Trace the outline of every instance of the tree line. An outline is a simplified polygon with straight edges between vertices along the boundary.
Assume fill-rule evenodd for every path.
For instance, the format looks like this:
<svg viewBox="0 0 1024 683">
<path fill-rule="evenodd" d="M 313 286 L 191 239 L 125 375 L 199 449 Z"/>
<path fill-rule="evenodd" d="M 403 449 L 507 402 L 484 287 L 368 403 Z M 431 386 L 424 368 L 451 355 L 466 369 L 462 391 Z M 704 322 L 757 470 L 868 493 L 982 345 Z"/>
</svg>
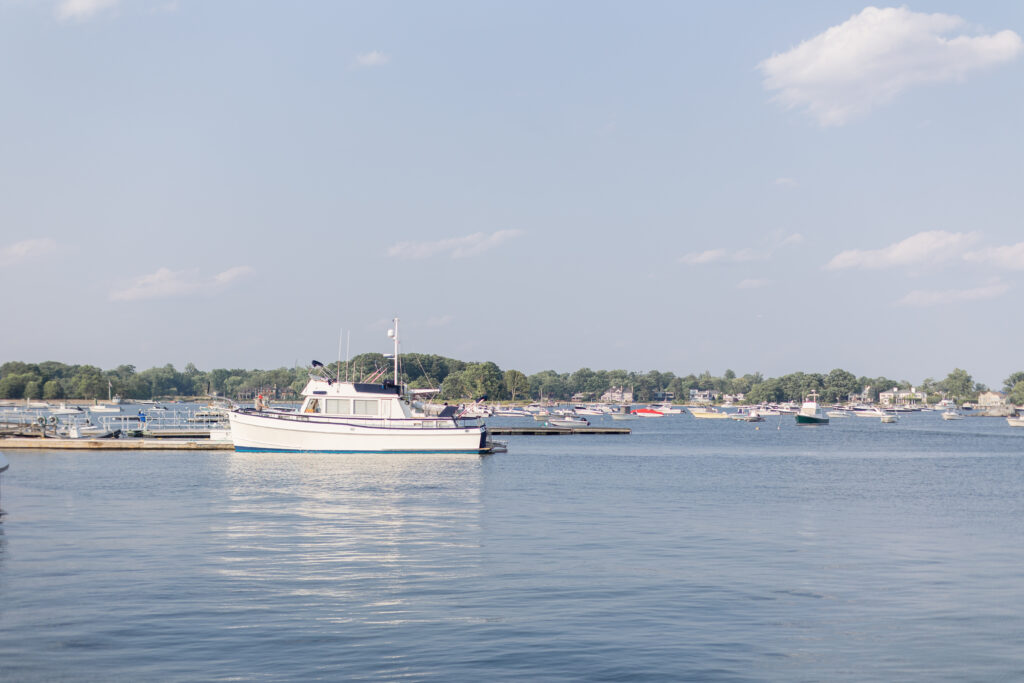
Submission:
<svg viewBox="0 0 1024 683">
<path fill-rule="evenodd" d="M 493 362 L 467 362 L 436 355 L 411 353 L 402 355 L 402 378 L 413 388 L 438 388 L 440 399 L 457 402 L 486 398 L 492 401 L 598 399 L 611 388 L 622 387 L 632 391 L 636 402 L 649 402 L 669 392 L 679 399 L 688 400 L 691 388 L 721 396 L 743 394 L 745 403 L 798 401 L 814 390 L 824 403 L 843 402 L 866 391 L 873 401 L 883 391 L 912 388 L 909 381 L 856 375 L 840 368 L 826 374 L 797 372 L 770 379 L 757 372 L 739 376 L 729 369 L 720 377 L 707 372 L 682 376 L 670 372 L 580 369 L 567 374 L 548 370 L 528 375 L 516 369 L 503 370 Z M 48 400 L 75 399 L 104 399 L 110 394 L 141 400 L 214 395 L 246 400 L 260 393 L 276 399 L 296 398 L 308 380 L 309 370 L 303 367 L 256 370 L 218 368 L 204 372 L 190 362 L 180 371 L 170 364 L 139 371 L 133 365 L 122 365 L 106 371 L 91 365 L 69 365 L 54 361 L 31 363 L 12 361 L 0 365 L 0 398 Z M 988 388 L 974 381 L 968 372 L 957 367 L 941 380 L 928 378 L 914 386 L 933 404 L 944 398 L 971 401 Z M 335 378 L 359 380 L 378 370 L 390 370 L 392 361 L 380 353 L 365 353 L 346 363 L 328 363 L 323 370 Z M 1013 404 L 1024 405 L 1024 371 L 1011 373 L 1002 387 Z"/>
</svg>

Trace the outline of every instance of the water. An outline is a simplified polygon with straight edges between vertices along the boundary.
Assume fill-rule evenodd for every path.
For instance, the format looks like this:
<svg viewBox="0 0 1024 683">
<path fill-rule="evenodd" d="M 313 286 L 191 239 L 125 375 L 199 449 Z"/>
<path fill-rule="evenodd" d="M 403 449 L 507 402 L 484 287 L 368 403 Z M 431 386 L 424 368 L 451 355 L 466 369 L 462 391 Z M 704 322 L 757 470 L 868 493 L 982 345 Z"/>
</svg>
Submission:
<svg viewBox="0 0 1024 683">
<path fill-rule="evenodd" d="M 0 537 L 0 680 L 384 679 L 439 680 L 1003 680 L 1024 679 L 1024 431 L 992 418 L 942 422 L 936 414 L 920 414 L 889 426 L 864 418 L 835 419 L 828 427 L 795 427 L 790 416 L 755 425 L 677 416 L 630 422 L 631 436 L 510 437 L 510 453 L 491 456 L 338 456 L 173 452 L 6 452 L 12 467 L 4 475 Z"/>
</svg>

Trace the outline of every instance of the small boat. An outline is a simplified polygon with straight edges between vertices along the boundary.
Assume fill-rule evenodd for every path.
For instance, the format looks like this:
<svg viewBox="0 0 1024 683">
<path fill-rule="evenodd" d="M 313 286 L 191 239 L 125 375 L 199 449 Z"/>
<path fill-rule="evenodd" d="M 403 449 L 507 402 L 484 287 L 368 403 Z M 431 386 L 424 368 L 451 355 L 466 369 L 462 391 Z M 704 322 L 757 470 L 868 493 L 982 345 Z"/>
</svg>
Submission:
<svg viewBox="0 0 1024 683">
<path fill-rule="evenodd" d="M 652 418 L 659 417 L 663 417 L 665 414 L 659 411 L 648 408 L 642 408 L 633 411 L 632 415 L 633 414 L 639 417 Z"/>
<path fill-rule="evenodd" d="M 960 420 L 964 418 L 964 415 L 959 411 L 955 409 L 951 408 L 942 413 L 942 420 Z"/>
<path fill-rule="evenodd" d="M 631 407 L 628 405 L 622 405 L 618 411 L 614 411 L 609 414 L 612 420 L 634 420 L 638 419 L 636 415 L 631 412 Z"/>
<path fill-rule="evenodd" d="M 888 413 L 880 417 L 880 422 L 884 424 L 890 424 L 899 422 L 899 419 L 897 415 L 893 413 Z"/>
<path fill-rule="evenodd" d="M 594 407 L 583 405 L 575 405 L 573 408 L 573 413 L 577 415 L 581 415 L 598 416 L 602 415 L 606 412 Z"/>
<path fill-rule="evenodd" d="M 579 427 L 586 427 L 590 424 L 585 418 L 571 415 L 565 415 L 563 416 L 548 418 L 547 423 L 552 426 L 559 427 L 566 427 L 570 428 Z"/>
<path fill-rule="evenodd" d="M 847 410 L 843 409 L 835 409 L 826 412 L 826 416 L 830 418 L 847 418 L 851 416 L 851 412 Z"/>
<path fill-rule="evenodd" d="M 796 423 L 799 425 L 825 425 L 829 424 L 829 418 L 821 413 L 818 403 L 818 395 L 814 390 L 806 396 L 802 405 L 799 411 L 795 416 Z"/>
<path fill-rule="evenodd" d="M 689 411 L 694 418 L 703 419 L 730 419 L 731 415 L 728 413 L 720 411 L 718 409 L 711 407 L 706 407 L 698 408 L 690 407 Z"/>
<path fill-rule="evenodd" d="M 685 412 L 682 408 L 674 406 L 671 402 L 663 402 L 649 405 L 650 409 L 660 412 L 666 415 L 671 414 L 682 414 Z"/>
<path fill-rule="evenodd" d="M 1024 427 L 1024 417 L 1017 416 L 1015 417 L 1007 417 L 1006 419 L 1009 426 L 1014 427 Z"/>
</svg>

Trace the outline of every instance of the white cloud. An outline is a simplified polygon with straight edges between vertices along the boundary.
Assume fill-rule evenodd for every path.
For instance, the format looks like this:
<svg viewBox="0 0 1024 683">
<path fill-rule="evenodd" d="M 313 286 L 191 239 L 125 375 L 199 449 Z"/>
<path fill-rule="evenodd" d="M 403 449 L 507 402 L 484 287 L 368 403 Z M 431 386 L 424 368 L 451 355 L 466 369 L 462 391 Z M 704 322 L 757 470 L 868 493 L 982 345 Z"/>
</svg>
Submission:
<svg viewBox="0 0 1024 683">
<path fill-rule="evenodd" d="M 82 20 L 87 19 L 102 11 L 116 6 L 120 0 L 62 0 L 56 8 L 56 15 L 59 20 Z"/>
<path fill-rule="evenodd" d="M 150 274 L 139 277 L 124 287 L 110 292 L 108 297 L 113 301 L 134 301 L 192 295 L 201 292 L 218 290 L 252 272 L 252 268 L 245 266 L 236 266 L 210 277 L 202 277 L 197 269 L 175 271 L 162 267 Z"/>
<path fill-rule="evenodd" d="M 390 56 L 377 50 L 357 55 L 354 60 L 355 67 L 373 67 L 387 65 L 390 61 Z"/>
<path fill-rule="evenodd" d="M 737 283 L 736 288 L 739 289 L 756 289 L 763 288 L 770 285 L 772 281 L 767 279 L 745 279 Z"/>
<path fill-rule="evenodd" d="M 495 247 L 508 240 L 524 234 L 522 230 L 500 230 L 489 234 L 480 232 L 462 237 L 445 239 L 432 242 L 398 242 L 387 249 L 387 256 L 408 259 L 421 259 L 428 258 L 438 255 L 446 255 L 452 258 L 463 258 L 475 256 Z"/>
<path fill-rule="evenodd" d="M 218 284 L 227 284 L 235 280 L 250 274 L 253 270 L 250 266 L 236 266 L 222 272 L 214 276 L 214 282 Z"/>
<path fill-rule="evenodd" d="M 775 179 L 773 184 L 780 187 L 793 188 L 798 187 L 798 183 L 795 179 L 787 177 L 780 177 Z"/>
<path fill-rule="evenodd" d="M 802 243 L 804 239 L 801 233 L 793 233 L 785 235 L 778 233 L 773 236 L 776 243 L 776 247 L 788 246 Z"/>
<path fill-rule="evenodd" d="M 955 15 L 915 13 L 906 8 L 885 8 L 867 7 L 858 14 L 789 50 L 766 59 L 758 65 L 763 74 L 766 89 L 778 92 L 775 99 L 787 107 L 805 109 L 824 126 L 845 124 L 851 119 L 891 100 L 907 89 L 917 85 L 963 80 L 969 72 L 1013 60 L 1024 51 L 1024 44 L 1017 33 L 1007 30 L 988 35 L 950 35 L 966 29 L 966 21 Z"/>
<path fill-rule="evenodd" d="M 978 239 L 978 233 L 951 233 L 943 231 L 924 231 L 883 248 L 875 250 L 849 250 L 841 252 L 831 259 L 825 268 L 832 270 L 851 268 L 876 269 L 907 266 L 945 261 L 961 254 L 965 248 Z"/>
<path fill-rule="evenodd" d="M 53 239 L 47 238 L 40 238 L 21 241 L 5 247 L 0 248 L 0 266 L 10 266 L 43 255 L 52 251 L 56 248 L 56 243 Z"/>
<path fill-rule="evenodd" d="M 677 260 L 688 265 L 704 265 L 716 263 L 740 263 L 769 260 L 773 255 L 775 249 L 802 242 L 803 238 L 799 233 L 785 234 L 780 231 L 774 231 L 766 241 L 770 245 L 762 248 L 747 248 L 736 250 L 717 248 L 699 252 L 692 252 L 684 255 Z"/>
<path fill-rule="evenodd" d="M 734 251 L 719 248 L 698 252 L 689 253 L 679 258 L 679 262 L 689 265 L 702 265 L 714 263 L 734 263 L 747 262 L 767 259 L 771 255 L 766 251 L 757 251 L 748 248 Z"/>
<path fill-rule="evenodd" d="M 990 299 L 1001 296 L 1009 290 L 1009 286 L 1004 283 L 995 283 L 981 287 L 961 290 L 913 290 L 895 303 L 898 305 L 923 307 Z"/>
<path fill-rule="evenodd" d="M 963 258 L 970 262 L 981 263 L 1008 270 L 1024 270 L 1024 241 L 1013 245 L 992 247 L 966 253 Z"/>
</svg>

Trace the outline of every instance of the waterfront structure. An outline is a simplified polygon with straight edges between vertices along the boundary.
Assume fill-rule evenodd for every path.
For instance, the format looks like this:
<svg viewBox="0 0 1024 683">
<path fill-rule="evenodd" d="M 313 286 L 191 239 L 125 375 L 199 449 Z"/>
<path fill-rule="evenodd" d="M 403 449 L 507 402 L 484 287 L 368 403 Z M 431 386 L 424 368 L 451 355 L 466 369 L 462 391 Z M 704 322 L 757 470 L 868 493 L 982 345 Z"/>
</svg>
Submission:
<svg viewBox="0 0 1024 683">
<path fill-rule="evenodd" d="M 987 391 L 979 394 L 977 401 L 977 406 L 983 408 L 1002 407 L 1006 405 L 1006 396 L 1000 392 L 992 391 Z"/>
<path fill-rule="evenodd" d="M 902 390 L 895 386 L 892 390 L 879 393 L 879 401 L 883 406 L 890 407 L 904 406 L 907 407 L 916 407 L 924 404 L 926 400 L 926 395 L 922 392 L 917 391 L 914 386 L 909 390 Z"/>
<path fill-rule="evenodd" d="M 622 386 L 612 387 L 601 396 L 601 402 L 619 404 L 628 404 L 633 402 L 634 398 L 634 393 L 631 387 L 628 389 Z"/>
</svg>

